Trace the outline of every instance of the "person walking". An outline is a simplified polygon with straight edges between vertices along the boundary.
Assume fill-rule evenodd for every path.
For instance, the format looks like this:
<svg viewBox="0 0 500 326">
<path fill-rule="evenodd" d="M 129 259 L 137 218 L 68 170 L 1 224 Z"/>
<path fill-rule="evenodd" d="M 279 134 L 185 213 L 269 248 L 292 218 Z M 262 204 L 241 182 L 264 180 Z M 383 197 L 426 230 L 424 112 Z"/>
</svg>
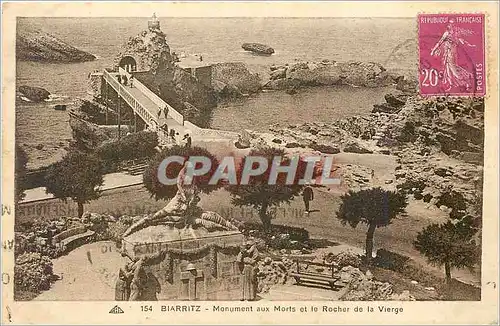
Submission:
<svg viewBox="0 0 500 326">
<path fill-rule="evenodd" d="M 185 146 L 186 148 L 190 148 L 192 144 L 192 139 L 190 135 L 190 133 L 191 132 L 187 131 L 183 138 L 183 141 L 185 141 Z"/>
<path fill-rule="evenodd" d="M 162 111 L 161 107 L 159 107 L 157 113 L 158 121 L 160 119 Z"/>
<path fill-rule="evenodd" d="M 130 78 L 129 82 L 130 80 L 130 88 L 133 88 L 133 84 L 134 78 L 131 74 Z"/>
<path fill-rule="evenodd" d="M 165 119 L 169 119 L 168 118 L 169 109 L 167 105 L 165 105 L 163 109 Z"/>
<path fill-rule="evenodd" d="M 122 80 L 123 78 L 123 85 L 127 86 L 128 82 L 128 79 L 126 75 L 123 75 Z"/>
<path fill-rule="evenodd" d="M 171 127 L 170 132 L 169 134 L 171 139 L 174 144 L 176 143 L 176 137 L 175 139 L 176 131 L 172 128 Z"/>
<path fill-rule="evenodd" d="M 307 214 L 309 214 L 310 210 L 310 200 L 311 202 L 314 198 L 314 194 L 312 188 L 308 185 L 307 184 L 303 190 L 303 194 L 302 195 L 305 207 L 306 213 Z"/>
<path fill-rule="evenodd" d="M 122 79 L 121 75 L 118 75 L 117 77 L 117 81 L 118 79 L 119 84 L 122 84 Z"/>
</svg>

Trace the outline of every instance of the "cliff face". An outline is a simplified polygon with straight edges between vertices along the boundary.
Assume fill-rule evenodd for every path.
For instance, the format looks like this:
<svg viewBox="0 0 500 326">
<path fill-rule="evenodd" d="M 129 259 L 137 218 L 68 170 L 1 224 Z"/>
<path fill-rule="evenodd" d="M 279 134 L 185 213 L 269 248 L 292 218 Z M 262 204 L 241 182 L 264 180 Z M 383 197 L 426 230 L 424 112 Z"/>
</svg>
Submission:
<svg viewBox="0 0 500 326">
<path fill-rule="evenodd" d="M 26 26 L 20 26 L 17 32 L 16 39 L 16 56 L 17 60 L 26 61 L 33 61 L 51 63 L 69 63 L 91 61 L 97 59 L 94 55 L 80 50 L 62 41 L 51 35 L 38 30 L 36 30 Z"/>
</svg>

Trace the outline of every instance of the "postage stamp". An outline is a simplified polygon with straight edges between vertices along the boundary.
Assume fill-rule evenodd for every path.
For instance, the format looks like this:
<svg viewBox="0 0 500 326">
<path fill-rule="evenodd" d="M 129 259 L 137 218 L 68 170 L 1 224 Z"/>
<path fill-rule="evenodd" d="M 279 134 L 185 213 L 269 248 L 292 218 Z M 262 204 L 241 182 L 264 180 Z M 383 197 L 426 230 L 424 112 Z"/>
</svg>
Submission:
<svg viewBox="0 0 500 326">
<path fill-rule="evenodd" d="M 2 325 L 49 324 L 143 325 L 194 324 L 236 325 L 245 324 L 490 324 L 498 322 L 498 118 L 498 76 L 498 9 L 493 2 L 408 2 L 404 1 L 288 2 L 39 2 L 2 3 L 2 274 Z"/>
<path fill-rule="evenodd" d="M 485 59 L 485 14 L 463 14 L 419 14 L 418 19 L 419 33 L 418 37 L 419 47 L 419 62 L 420 66 L 419 77 L 419 84 L 420 94 L 426 96 L 440 96 L 444 95 L 461 96 L 484 96 L 486 92 L 485 78 L 486 74 Z"/>
</svg>

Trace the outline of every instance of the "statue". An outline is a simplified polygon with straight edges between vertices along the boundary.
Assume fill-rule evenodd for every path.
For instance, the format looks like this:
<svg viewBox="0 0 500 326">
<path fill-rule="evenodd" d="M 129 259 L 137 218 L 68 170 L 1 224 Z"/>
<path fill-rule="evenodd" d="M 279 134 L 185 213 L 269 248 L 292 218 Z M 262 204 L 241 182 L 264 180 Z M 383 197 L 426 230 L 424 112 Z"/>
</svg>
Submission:
<svg viewBox="0 0 500 326">
<path fill-rule="evenodd" d="M 161 287 L 157 279 L 150 271 L 146 271 L 145 267 L 157 263 L 165 258 L 165 253 L 161 252 L 147 257 L 137 258 L 132 258 L 127 252 L 123 251 L 122 256 L 127 257 L 131 260 L 122 268 L 120 268 L 119 275 L 115 287 L 115 300 L 120 301 L 153 301 L 157 300 L 157 293 L 160 293 Z"/>
<path fill-rule="evenodd" d="M 143 258 L 139 259 L 133 259 L 128 255 L 126 253 L 122 253 L 122 256 L 126 256 L 132 260 L 128 263 L 122 268 L 120 268 L 119 275 L 115 287 L 115 300 L 120 301 L 137 301 L 141 299 L 141 289 L 143 288 L 142 284 L 144 281 L 144 272 L 143 268 L 144 260 Z"/>
<path fill-rule="evenodd" d="M 209 230 L 215 229 L 232 230 L 237 230 L 237 227 L 215 212 L 204 211 L 197 205 L 200 200 L 198 187 L 187 171 L 192 170 L 193 166 L 190 161 L 186 161 L 177 178 L 177 190 L 176 194 L 165 207 L 156 212 L 155 214 L 147 216 L 130 226 L 122 236 L 125 237 L 140 230 L 149 226 L 164 224 L 184 227 L 184 229 L 191 228 L 194 226 L 202 226 Z"/>
<path fill-rule="evenodd" d="M 243 274 L 242 301 L 253 301 L 256 299 L 257 289 L 257 269 L 256 264 L 258 260 L 259 254 L 255 242 L 248 241 L 240 248 L 240 252 L 237 257 L 237 261 L 239 265 L 240 270 Z"/>
</svg>

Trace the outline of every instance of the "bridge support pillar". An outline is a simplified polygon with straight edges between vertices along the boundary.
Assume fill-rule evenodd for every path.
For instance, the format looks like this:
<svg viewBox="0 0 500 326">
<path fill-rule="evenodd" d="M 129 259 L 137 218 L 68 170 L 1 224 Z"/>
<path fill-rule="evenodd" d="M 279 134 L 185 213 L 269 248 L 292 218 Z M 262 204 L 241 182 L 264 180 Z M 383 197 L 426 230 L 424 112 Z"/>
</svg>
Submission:
<svg viewBox="0 0 500 326">
<path fill-rule="evenodd" d="M 105 115 L 105 124 L 108 125 L 108 113 L 109 109 L 108 96 L 108 83 L 103 77 L 103 80 L 105 84 L 104 96 L 105 108 L 106 108 Z"/>
<path fill-rule="evenodd" d="M 119 94 L 118 95 L 118 140 L 120 140 L 121 136 L 121 98 Z"/>
</svg>

